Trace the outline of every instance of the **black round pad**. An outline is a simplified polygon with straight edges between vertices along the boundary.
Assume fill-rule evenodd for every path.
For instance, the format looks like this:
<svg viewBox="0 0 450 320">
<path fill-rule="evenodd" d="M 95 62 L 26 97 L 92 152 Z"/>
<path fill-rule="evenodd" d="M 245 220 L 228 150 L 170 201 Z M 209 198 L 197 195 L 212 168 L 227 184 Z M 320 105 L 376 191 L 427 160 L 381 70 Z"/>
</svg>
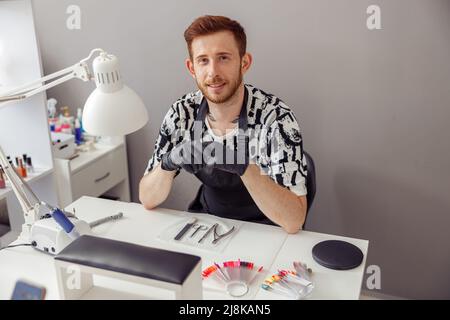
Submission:
<svg viewBox="0 0 450 320">
<path fill-rule="evenodd" d="M 312 250 L 312 255 L 315 261 L 321 265 L 328 268 L 338 270 L 346 270 L 355 268 L 359 266 L 362 262 L 364 256 L 362 252 L 359 248 L 354 245 L 344 241 L 336 240 L 329 240 L 318 243 L 314 246 Z"/>
</svg>

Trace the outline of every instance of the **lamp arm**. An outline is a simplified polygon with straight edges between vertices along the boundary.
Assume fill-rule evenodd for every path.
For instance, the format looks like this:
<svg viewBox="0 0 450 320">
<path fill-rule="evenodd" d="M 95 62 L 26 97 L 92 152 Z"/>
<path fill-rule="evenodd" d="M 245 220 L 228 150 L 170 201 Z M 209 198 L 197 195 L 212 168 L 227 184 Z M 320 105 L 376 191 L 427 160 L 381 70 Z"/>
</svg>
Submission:
<svg viewBox="0 0 450 320">
<path fill-rule="evenodd" d="M 104 50 L 98 48 L 92 50 L 89 55 L 89 56 L 83 59 L 79 62 L 71 66 L 21 86 L 5 92 L 0 95 L 0 103 L 15 100 L 21 100 L 51 88 L 74 78 L 82 80 L 86 82 L 92 80 L 92 75 L 89 69 L 87 62 L 96 52 L 104 52 Z M 42 84 L 48 81 L 53 81 L 47 84 Z"/>
<path fill-rule="evenodd" d="M 94 48 L 96 49 L 91 50 L 90 54 L 85 58 L 80 61 L 80 63 L 87 62 L 92 57 L 94 53 L 98 52 L 102 53 L 106 53 L 105 52 L 103 49 L 99 48 Z"/>
<path fill-rule="evenodd" d="M 49 81 L 57 77 L 64 75 L 66 75 L 72 72 L 74 66 L 70 66 L 70 67 L 64 69 L 43 77 L 15 88 L 8 91 L 2 93 L 2 96 L 6 97 L 8 96 L 15 95 L 19 95 L 31 90 L 35 89 L 42 85 L 43 82 Z"/>
<path fill-rule="evenodd" d="M 22 94 L 20 98 L 23 99 L 27 98 L 51 88 L 63 83 L 76 77 L 74 73 L 73 72 L 71 73 L 66 75 L 52 82 L 42 86 L 36 88 L 26 92 Z"/>
<path fill-rule="evenodd" d="M 1 94 L 0 97 L 0 103 L 9 101 L 14 100 L 20 100 L 25 99 L 33 95 L 51 88 L 62 83 L 74 78 L 78 78 L 84 81 L 89 81 L 91 78 L 90 72 L 88 66 L 86 62 L 81 62 L 72 66 L 49 75 L 34 81 Z M 54 80 L 46 84 L 42 84 L 49 80 Z"/>
</svg>

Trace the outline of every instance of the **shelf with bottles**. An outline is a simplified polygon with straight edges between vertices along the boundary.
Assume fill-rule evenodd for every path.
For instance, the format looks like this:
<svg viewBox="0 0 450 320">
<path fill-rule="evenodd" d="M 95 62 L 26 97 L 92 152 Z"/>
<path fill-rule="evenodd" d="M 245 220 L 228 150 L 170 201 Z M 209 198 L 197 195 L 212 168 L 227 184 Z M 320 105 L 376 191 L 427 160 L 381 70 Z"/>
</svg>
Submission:
<svg viewBox="0 0 450 320">
<path fill-rule="evenodd" d="M 52 168 L 37 168 L 35 167 L 33 171 L 33 172 L 28 173 L 26 178 L 22 178 L 28 183 L 31 183 L 37 180 L 47 176 L 52 173 L 54 169 Z M 2 199 L 6 197 L 12 190 L 9 183 L 4 174 L 2 179 L 6 179 L 5 184 L 5 188 L 0 188 L 0 199 Z"/>
<path fill-rule="evenodd" d="M 83 141 L 82 114 L 82 109 L 80 108 L 77 109 L 77 116 L 75 117 L 70 114 L 70 109 L 67 105 L 59 108 L 59 115 L 57 112 L 57 100 L 53 98 L 47 100 L 48 121 L 50 132 L 69 134 L 74 136 L 75 144 L 80 145 Z"/>
</svg>

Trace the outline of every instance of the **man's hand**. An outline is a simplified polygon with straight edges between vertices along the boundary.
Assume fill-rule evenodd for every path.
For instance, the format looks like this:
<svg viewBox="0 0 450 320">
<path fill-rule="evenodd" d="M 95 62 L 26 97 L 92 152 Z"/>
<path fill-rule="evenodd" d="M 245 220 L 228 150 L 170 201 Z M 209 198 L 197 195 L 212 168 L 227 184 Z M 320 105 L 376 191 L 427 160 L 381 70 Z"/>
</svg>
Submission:
<svg viewBox="0 0 450 320">
<path fill-rule="evenodd" d="M 241 176 L 245 173 L 250 162 L 249 159 L 248 143 L 246 141 L 236 148 L 233 149 L 219 142 L 215 141 L 206 147 L 204 154 L 208 158 L 208 164 L 213 166 L 214 168 Z M 214 149 L 214 153 L 208 152 L 210 148 Z"/>
<path fill-rule="evenodd" d="M 181 168 L 193 174 L 195 174 L 202 169 L 208 169 L 212 174 L 212 169 L 214 168 L 242 176 L 245 172 L 250 162 L 249 160 L 248 143 L 242 143 L 241 146 L 234 149 L 218 141 L 208 142 L 204 142 L 187 140 L 177 146 L 169 152 L 163 155 L 161 161 L 161 169 L 168 171 L 173 171 Z"/>
<path fill-rule="evenodd" d="M 203 160 L 203 151 L 206 145 L 200 141 L 187 140 L 176 146 L 169 152 L 163 155 L 161 161 L 161 169 L 168 171 L 173 171 L 181 168 L 185 170 L 190 173 L 194 174 L 205 167 L 205 163 Z"/>
</svg>

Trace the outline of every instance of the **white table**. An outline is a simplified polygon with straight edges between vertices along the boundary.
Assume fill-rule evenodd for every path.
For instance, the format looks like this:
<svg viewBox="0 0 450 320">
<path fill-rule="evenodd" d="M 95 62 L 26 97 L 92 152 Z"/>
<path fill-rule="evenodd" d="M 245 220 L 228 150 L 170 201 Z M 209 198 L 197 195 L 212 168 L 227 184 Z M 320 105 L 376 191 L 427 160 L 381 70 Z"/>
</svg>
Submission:
<svg viewBox="0 0 450 320">
<path fill-rule="evenodd" d="M 239 225 L 239 229 L 222 252 L 214 252 L 169 242 L 163 241 L 158 237 L 164 229 L 191 215 L 192 213 L 160 208 L 149 211 L 144 209 L 140 204 L 121 202 L 83 196 L 65 209 L 71 211 L 74 207 L 78 217 L 88 222 L 120 212 L 124 213 L 123 219 L 98 226 L 93 230 L 95 235 L 107 238 L 158 248 L 198 255 L 202 258 L 202 268 L 209 266 L 214 262 L 239 259 L 253 262 L 264 267 L 265 271 L 255 279 L 245 299 L 284 299 L 286 298 L 263 290 L 259 287 L 265 277 L 275 273 L 280 269 L 292 268 L 292 261 L 304 261 L 313 271 L 314 290 L 308 299 L 359 299 L 369 241 L 304 231 L 291 236 L 278 227 L 233 220 L 223 220 L 227 223 Z M 9 299 L 15 283 L 19 279 L 27 280 L 45 286 L 47 290 L 47 299 L 59 299 L 53 258 L 30 247 L 16 247 L 0 251 L 0 299 Z M 364 254 L 364 261 L 358 268 L 345 271 L 330 270 L 315 263 L 311 255 L 312 248 L 316 243 L 330 239 L 341 239 L 352 243 L 361 249 Z M 86 298 L 98 298 L 102 299 L 115 298 L 113 289 L 119 289 L 134 294 L 139 294 L 139 288 L 109 279 L 98 279 L 96 284 L 107 288 L 96 291 Z M 204 299 L 230 299 L 226 293 L 204 289 Z M 172 294 L 157 289 L 154 298 L 170 299 Z"/>
</svg>

